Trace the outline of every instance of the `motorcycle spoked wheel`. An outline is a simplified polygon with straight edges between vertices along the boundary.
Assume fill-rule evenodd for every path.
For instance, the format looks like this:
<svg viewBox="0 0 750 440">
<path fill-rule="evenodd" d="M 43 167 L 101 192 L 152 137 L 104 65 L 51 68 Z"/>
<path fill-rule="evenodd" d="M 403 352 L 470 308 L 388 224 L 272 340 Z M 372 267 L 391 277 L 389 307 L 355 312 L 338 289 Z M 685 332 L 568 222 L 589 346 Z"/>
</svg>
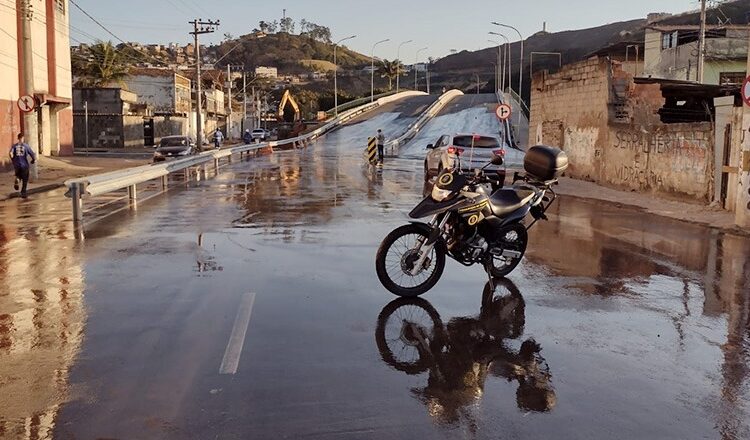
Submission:
<svg viewBox="0 0 750 440">
<path fill-rule="evenodd" d="M 522 253 L 518 258 L 505 257 L 488 254 L 485 264 L 486 271 L 493 277 L 504 277 L 511 273 L 520 263 L 524 256 L 528 242 L 528 234 L 526 229 L 523 224 L 518 223 L 505 228 L 501 233 L 501 240 L 504 248 Z"/>
<path fill-rule="evenodd" d="M 389 233 L 378 248 L 376 259 L 376 270 L 378 278 L 385 288 L 396 295 L 404 297 L 416 297 L 430 290 L 439 280 L 444 269 L 447 250 L 442 240 L 437 241 L 426 261 L 426 265 L 415 276 L 409 273 L 413 268 L 418 259 L 417 250 L 420 242 L 428 239 L 428 232 L 422 227 L 413 224 L 409 224 L 398 228 Z"/>
<path fill-rule="evenodd" d="M 384 362 L 397 370 L 413 375 L 426 371 L 436 361 L 432 353 L 441 351 L 445 338 L 444 326 L 438 313 L 430 303 L 420 298 L 401 298 L 391 302 L 383 309 L 378 317 L 375 336 L 378 349 Z"/>
</svg>

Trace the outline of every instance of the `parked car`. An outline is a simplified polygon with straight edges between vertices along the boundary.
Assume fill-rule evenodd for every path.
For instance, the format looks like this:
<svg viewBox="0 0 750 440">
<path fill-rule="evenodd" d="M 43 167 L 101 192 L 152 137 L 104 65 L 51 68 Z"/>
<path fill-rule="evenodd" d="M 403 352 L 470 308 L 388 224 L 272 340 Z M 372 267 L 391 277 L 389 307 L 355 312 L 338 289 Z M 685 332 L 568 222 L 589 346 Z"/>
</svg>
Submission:
<svg viewBox="0 0 750 440">
<path fill-rule="evenodd" d="M 252 131 L 251 135 L 253 140 L 259 141 L 263 141 L 267 139 L 268 133 L 263 129 L 256 129 Z"/>
<path fill-rule="evenodd" d="M 424 162 L 425 178 L 440 174 L 442 170 L 456 168 L 459 162 L 462 171 L 472 171 L 477 168 L 481 168 L 488 164 L 494 156 L 505 156 L 506 151 L 499 137 L 488 135 L 464 134 L 456 134 L 454 135 L 443 135 L 434 143 L 427 146 L 428 152 Z M 484 171 L 497 171 L 504 179 L 505 165 L 491 165 L 486 167 Z"/>
<path fill-rule="evenodd" d="M 197 150 L 195 142 L 189 136 L 176 135 L 174 136 L 167 136 L 162 138 L 154 153 L 153 162 L 159 162 L 164 161 L 170 158 L 183 157 L 195 154 Z"/>
</svg>

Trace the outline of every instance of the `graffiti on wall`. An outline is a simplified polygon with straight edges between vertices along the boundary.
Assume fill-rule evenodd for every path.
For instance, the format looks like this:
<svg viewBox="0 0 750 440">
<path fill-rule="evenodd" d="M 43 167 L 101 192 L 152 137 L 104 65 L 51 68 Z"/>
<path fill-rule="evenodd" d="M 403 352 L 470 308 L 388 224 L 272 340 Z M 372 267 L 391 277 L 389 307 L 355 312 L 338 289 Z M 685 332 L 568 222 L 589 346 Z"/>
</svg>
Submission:
<svg viewBox="0 0 750 440">
<path fill-rule="evenodd" d="M 710 134 L 702 132 L 655 132 L 651 133 L 644 130 L 618 130 L 615 134 L 614 147 L 636 153 L 636 157 L 632 163 L 618 164 L 615 168 L 615 178 L 624 183 L 633 184 L 641 188 L 660 188 L 668 178 L 680 178 L 687 175 L 696 182 L 705 182 L 710 144 L 708 140 Z"/>
</svg>

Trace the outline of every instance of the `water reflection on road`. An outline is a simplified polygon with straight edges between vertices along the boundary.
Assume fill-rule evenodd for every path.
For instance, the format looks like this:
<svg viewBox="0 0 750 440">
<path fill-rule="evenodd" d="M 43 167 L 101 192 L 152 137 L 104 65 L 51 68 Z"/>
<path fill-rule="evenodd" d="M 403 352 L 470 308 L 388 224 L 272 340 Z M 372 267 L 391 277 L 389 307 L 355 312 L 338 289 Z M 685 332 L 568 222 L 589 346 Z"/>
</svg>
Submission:
<svg viewBox="0 0 750 440">
<path fill-rule="evenodd" d="M 32 223 L 19 227 L 0 225 L 0 438 L 17 439 L 39 439 L 50 438 L 59 407 L 71 397 L 68 382 L 69 372 L 81 348 L 86 314 L 84 304 L 84 277 L 79 246 L 70 225 L 63 223 L 39 226 Z M 36 218 L 39 214 L 37 204 L 8 203 L 4 214 L 21 220 Z"/>
</svg>

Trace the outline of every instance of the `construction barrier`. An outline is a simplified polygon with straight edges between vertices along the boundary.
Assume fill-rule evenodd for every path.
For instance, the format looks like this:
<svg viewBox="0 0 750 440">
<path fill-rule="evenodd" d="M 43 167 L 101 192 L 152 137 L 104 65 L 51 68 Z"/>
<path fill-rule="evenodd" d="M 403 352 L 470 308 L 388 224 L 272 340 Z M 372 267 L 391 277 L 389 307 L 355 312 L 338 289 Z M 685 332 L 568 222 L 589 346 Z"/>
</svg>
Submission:
<svg viewBox="0 0 750 440">
<path fill-rule="evenodd" d="M 377 154 L 377 138 L 371 136 L 368 140 L 366 151 L 366 156 L 368 163 L 374 164 L 378 161 Z"/>
</svg>

